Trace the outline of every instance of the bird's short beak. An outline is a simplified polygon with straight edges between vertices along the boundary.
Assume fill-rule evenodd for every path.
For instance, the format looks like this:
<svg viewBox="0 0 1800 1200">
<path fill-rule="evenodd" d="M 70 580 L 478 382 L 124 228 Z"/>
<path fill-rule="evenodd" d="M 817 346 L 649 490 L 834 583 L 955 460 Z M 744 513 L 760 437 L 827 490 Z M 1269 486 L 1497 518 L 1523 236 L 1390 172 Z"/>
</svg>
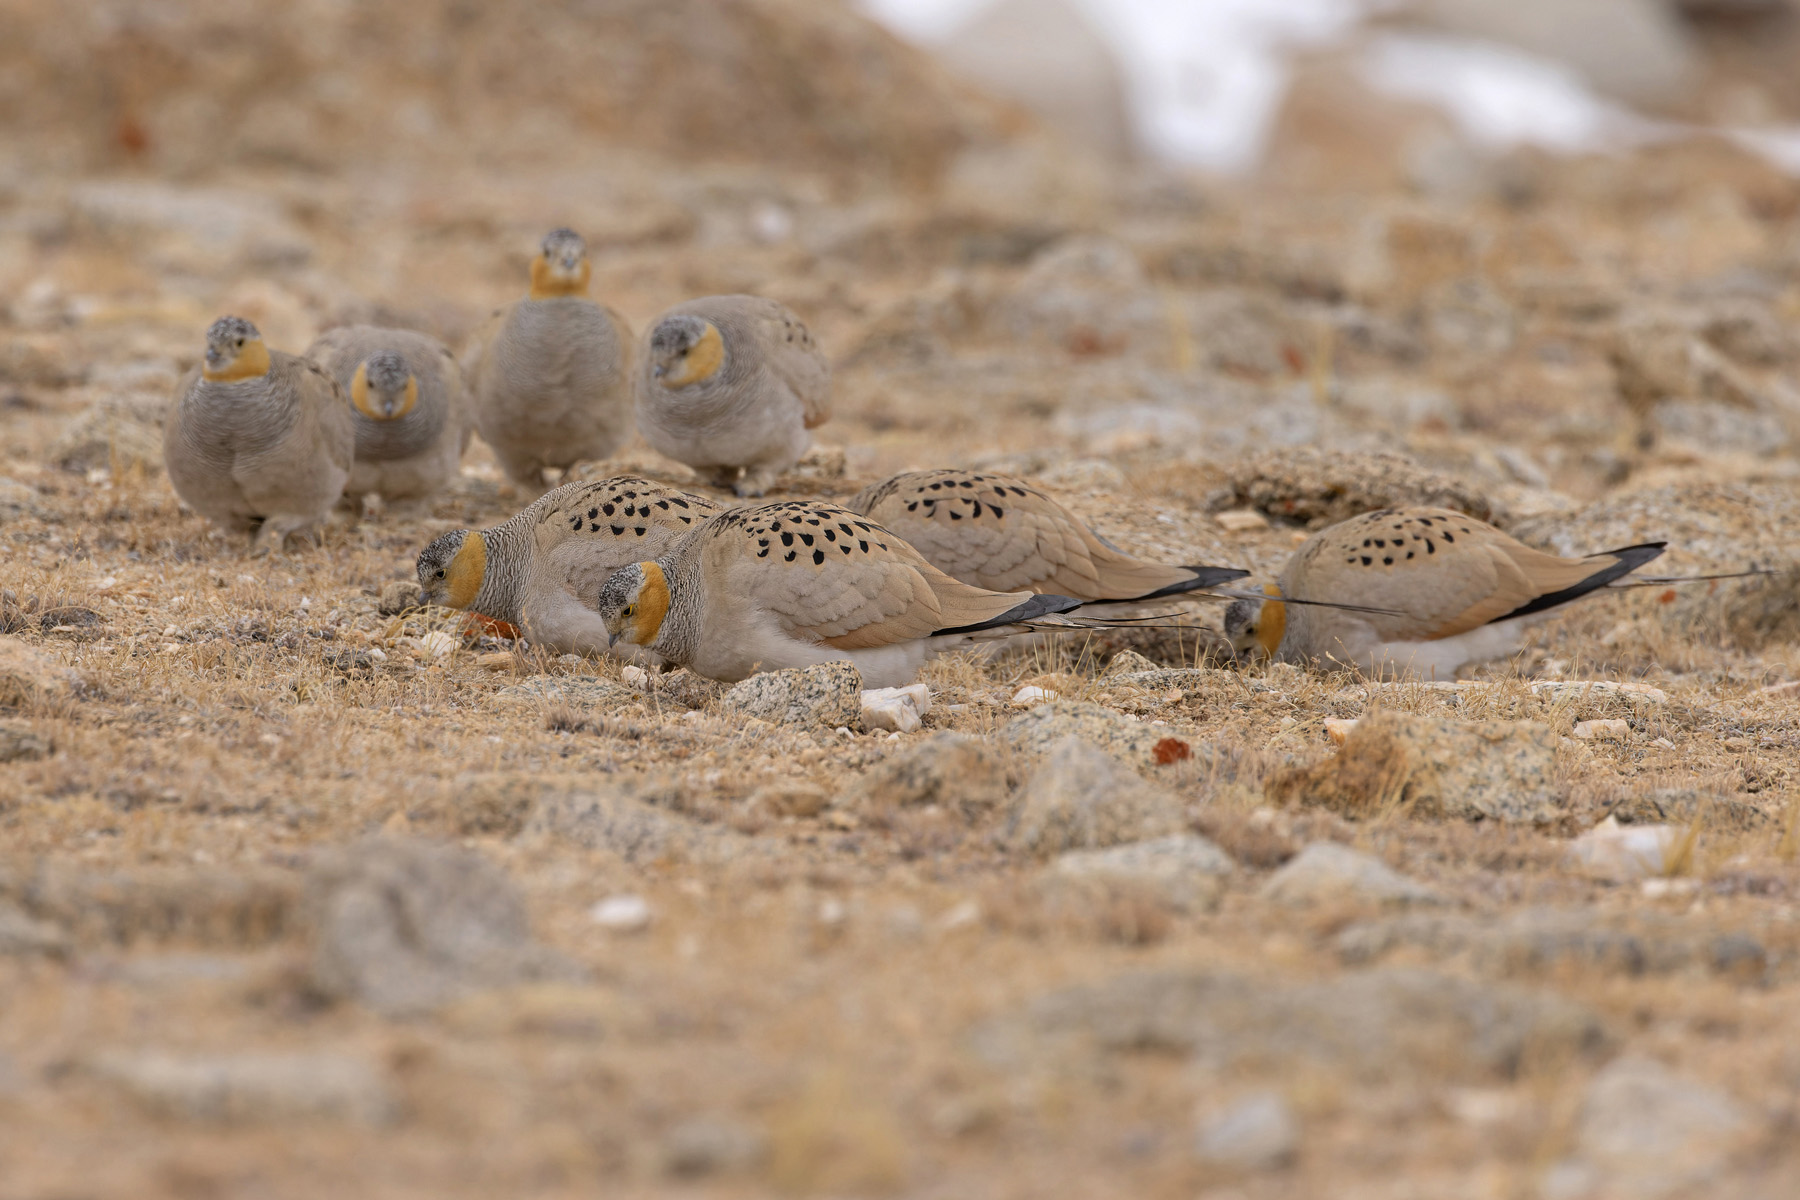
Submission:
<svg viewBox="0 0 1800 1200">
<path fill-rule="evenodd" d="M 620 638 L 620 634 L 616 632 L 609 632 L 609 649 L 615 646 Z"/>
<path fill-rule="evenodd" d="M 668 368 L 666 364 L 658 364 L 653 369 L 653 377 L 659 379 L 665 376 Z"/>
<path fill-rule="evenodd" d="M 579 262 L 579 257 L 571 255 L 564 255 L 561 259 L 561 266 L 564 271 L 572 272 L 577 269 Z"/>
<path fill-rule="evenodd" d="M 398 402 L 392 395 L 384 398 L 382 407 L 385 417 L 393 418 L 398 408 Z"/>
<path fill-rule="evenodd" d="M 223 356 L 219 350 L 214 347 L 209 347 L 205 353 L 205 359 L 209 366 L 217 366 L 222 362 Z"/>
</svg>

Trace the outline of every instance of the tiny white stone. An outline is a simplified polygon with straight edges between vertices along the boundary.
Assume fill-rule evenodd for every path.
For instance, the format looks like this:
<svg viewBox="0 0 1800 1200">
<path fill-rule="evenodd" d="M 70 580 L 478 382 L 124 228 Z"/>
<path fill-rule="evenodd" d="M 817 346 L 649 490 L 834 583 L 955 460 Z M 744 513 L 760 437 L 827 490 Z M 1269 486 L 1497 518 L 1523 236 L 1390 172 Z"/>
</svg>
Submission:
<svg viewBox="0 0 1800 1200">
<path fill-rule="evenodd" d="M 371 647 L 367 652 L 371 659 L 378 662 L 386 662 L 387 656 L 383 650 L 377 647 Z"/>
<path fill-rule="evenodd" d="M 847 910 L 842 901 L 834 897 L 827 897 L 820 902 L 817 913 L 817 917 L 820 923 L 827 925 L 839 925 L 847 918 Z"/>
<path fill-rule="evenodd" d="M 977 901 L 970 899 L 959 903 L 943 914 L 938 923 L 942 930 L 953 930 L 977 923 L 981 916 L 981 910 Z"/>
<path fill-rule="evenodd" d="M 450 655 L 458 645 L 457 639 L 442 630 L 432 630 L 417 639 L 417 646 L 423 656 L 435 660 L 440 660 Z"/>
<path fill-rule="evenodd" d="M 1573 729 L 1574 738 L 1585 740 L 1624 741 L 1629 739 L 1630 729 L 1628 722 L 1622 719 L 1595 719 L 1576 723 Z"/>
<path fill-rule="evenodd" d="M 1059 694 L 1054 691 L 1035 685 L 1027 685 L 1017 690 L 1011 698 L 1010 704 L 1022 707 L 1057 699 Z"/>
<path fill-rule="evenodd" d="M 1238 509 L 1225 511 L 1214 514 L 1214 521 L 1229 532 L 1244 532 L 1267 529 L 1268 521 L 1261 513 L 1253 509 Z"/>
<path fill-rule="evenodd" d="M 651 919 L 651 910 L 647 901 L 640 895 L 628 893 L 609 896 L 596 903 L 589 911 L 590 918 L 598 925 L 617 932 L 633 932 L 647 928 Z"/>
<path fill-rule="evenodd" d="M 627 665 L 621 669 L 621 680 L 628 686 L 640 691 L 651 691 L 651 679 L 648 671 L 641 667 L 634 665 Z"/>
<path fill-rule="evenodd" d="M 1358 723 L 1356 719 L 1326 718 L 1323 723 L 1326 735 L 1333 742 L 1340 745 L 1344 744 Z"/>
</svg>

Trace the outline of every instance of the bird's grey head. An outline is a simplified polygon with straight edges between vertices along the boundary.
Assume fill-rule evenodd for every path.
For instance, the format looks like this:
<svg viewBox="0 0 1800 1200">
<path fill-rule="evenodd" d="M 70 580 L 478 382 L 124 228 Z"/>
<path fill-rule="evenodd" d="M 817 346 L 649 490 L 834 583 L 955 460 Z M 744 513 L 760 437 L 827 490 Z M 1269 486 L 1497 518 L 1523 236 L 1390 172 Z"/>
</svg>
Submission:
<svg viewBox="0 0 1800 1200">
<path fill-rule="evenodd" d="M 451 602 L 451 594 L 453 590 L 452 575 L 469 530 L 456 530 L 442 535 L 427 546 L 419 555 L 416 566 L 423 604 L 447 607 L 459 607 Z"/>
<path fill-rule="evenodd" d="M 565 227 L 553 230 L 544 237 L 541 248 L 543 257 L 559 272 L 570 273 L 577 269 L 586 255 L 586 241 L 574 230 Z"/>
<path fill-rule="evenodd" d="M 669 389 L 705 380 L 717 372 L 724 359 L 724 346 L 717 327 L 703 318 L 692 314 L 675 314 L 660 321 L 652 332 L 649 341 L 649 364 L 652 377 Z"/>
<path fill-rule="evenodd" d="M 612 643 L 623 641 L 629 644 L 648 647 L 655 643 L 671 603 L 666 574 L 657 562 L 638 562 L 615 571 L 602 586 L 598 594 L 595 607 L 607 630 Z"/>
<path fill-rule="evenodd" d="M 247 320 L 236 316 L 224 316 L 214 322 L 207 331 L 204 369 L 209 379 L 229 374 L 242 358 L 250 360 L 246 365 L 254 368 L 256 357 L 262 355 L 262 369 L 249 371 L 248 374 L 262 374 L 266 369 L 266 354 L 260 332 L 254 324 Z"/>
<path fill-rule="evenodd" d="M 370 388 L 384 395 L 396 395 L 404 392 L 410 375 L 408 364 L 402 355 L 392 350 L 382 350 L 370 355 L 365 362 L 366 377 Z"/>
<path fill-rule="evenodd" d="M 1224 634 L 1238 654 L 1243 655 L 1253 652 L 1257 647 L 1258 620 L 1261 614 L 1262 601 L 1240 598 L 1232 601 L 1225 611 L 1222 621 Z"/>
</svg>

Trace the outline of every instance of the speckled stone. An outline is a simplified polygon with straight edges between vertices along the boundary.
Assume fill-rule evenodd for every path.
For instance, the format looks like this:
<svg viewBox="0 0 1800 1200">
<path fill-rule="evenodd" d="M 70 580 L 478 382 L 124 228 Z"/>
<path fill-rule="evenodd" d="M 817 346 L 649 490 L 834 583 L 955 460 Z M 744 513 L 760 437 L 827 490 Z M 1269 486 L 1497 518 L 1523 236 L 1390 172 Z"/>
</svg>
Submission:
<svg viewBox="0 0 1800 1200">
<path fill-rule="evenodd" d="M 1108 688 L 1128 686 L 1162 694 L 1174 688 L 1192 694 L 1229 690 L 1236 691 L 1267 692 L 1275 690 L 1264 681 L 1240 672 L 1203 668 L 1153 668 L 1145 670 L 1103 675 L 1102 682 Z"/>
<path fill-rule="evenodd" d="M 1194 833 L 1183 833 L 1101 849 L 1069 851 L 1057 857 L 1045 872 L 1043 884 L 1055 889 L 1071 887 L 1106 894 L 1127 891 L 1142 891 L 1178 912 L 1210 911 L 1218 905 L 1226 880 L 1235 868 L 1232 859 L 1211 841 Z"/>
<path fill-rule="evenodd" d="M 981 817 L 1003 805 L 1009 791 L 1001 756 L 982 739 L 946 731 L 930 734 L 872 767 L 846 795 L 843 804 L 854 811 L 873 812 L 938 804 L 970 821 Z"/>
<path fill-rule="evenodd" d="M 1385 711 L 1361 718 L 1336 757 L 1274 775 L 1265 788 L 1272 804 L 1317 804 L 1350 816 L 1370 816 L 1390 810 L 1421 818 L 1547 822 L 1559 814 L 1558 792 L 1554 780 L 1557 739 L 1547 723 L 1524 721 L 1466 722 Z"/>
<path fill-rule="evenodd" d="M 1270 876 L 1259 893 L 1265 900 L 1288 907 L 1302 907 L 1322 903 L 1359 902 L 1382 904 L 1443 904 L 1446 898 L 1439 892 L 1397 872 L 1373 856 L 1336 843 L 1315 841 Z"/>
<path fill-rule="evenodd" d="M 1035 765 L 1063 739 L 1077 738 L 1148 774 L 1159 765 L 1156 747 L 1172 739 L 1187 748 L 1186 756 L 1165 746 L 1164 760 L 1203 759 L 1211 754 L 1211 746 L 1197 740 L 1193 734 L 1171 726 L 1149 725 L 1097 704 L 1072 701 L 1057 701 L 1041 704 L 1008 722 L 995 736 L 1023 765 Z"/>
<path fill-rule="evenodd" d="M 1456 479 L 1426 469 L 1405 456 L 1389 453 L 1355 453 L 1294 446 L 1253 455 L 1232 470 L 1227 487 L 1207 500 L 1210 511 L 1249 507 L 1275 517 L 1321 528 L 1367 511 L 1406 505 L 1446 507 L 1488 521 L 1495 515 L 1491 500 Z"/>
<path fill-rule="evenodd" d="M 501 690 L 496 695 L 497 700 L 531 706 L 540 706 L 547 703 L 565 705 L 578 710 L 612 711 L 628 707 L 641 708 L 645 702 L 645 695 L 623 684 L 588 676 L 567 676 L 547 675 L 533 678 Z"/>
<path fill-rule="evenodd" d="M 26 723 L 17 721 L 0 721 L 0 763 L 16 761 L 29 761 L 43 758 L 53 753 L 53 744 L 48 735 L 39 732 Z"/>
<path fill-rule="evenodd" d="M 1036 772 L 1021 789 L 1008 822 L 1005 839 L 1014 848 L 1027 853 L 1050 854 L 1075 849 L 1104 848 L 1183 832 L 1185 825 L 1182 803 L 1171 793 L 1133 773 L 1111 755 L 1076 737 L 1064 737 L 1050 749 Z"/>
<path fill-rule="evenodd" d="M 830 662 L 811 667 L 761 673 L 734 685 L 722 698 L 723 709 L 731 715 L 754 717 L 776 723 L 826 727 L 857 727 L 860 721 L 862 680 L 854 665 L 847 662 Z"/>
</svg>

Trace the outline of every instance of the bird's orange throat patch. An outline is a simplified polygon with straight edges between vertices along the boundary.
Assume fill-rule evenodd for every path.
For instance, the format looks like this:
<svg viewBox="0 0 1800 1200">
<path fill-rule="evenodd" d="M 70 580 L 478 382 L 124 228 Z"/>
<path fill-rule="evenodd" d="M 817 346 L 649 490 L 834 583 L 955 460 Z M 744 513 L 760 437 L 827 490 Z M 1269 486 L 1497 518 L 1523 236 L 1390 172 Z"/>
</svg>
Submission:
<svg viewBox="0 0 1800 1200">
<path fill-rule="evenodd" d="M 202 365 L 202 377 L 208 381 L 225 383 L 242 381 L 267 375 L 272 364 L 266 344 L 259 340 L 248 341 L 229 364 L 216 370 Z"/>
<path fill-rule="evenodd" d="M 469 609 L 480 591 L 485 576 L 487 553 L 481 532 L 470 531 L 449 566 L 446 574 L 447 596 L 451 608 Z"/>
<path fill-rule="evenodd" d="M 373 420 L 397 420 L 411 412 L 417 402 L 418 391 L 416 378 L 409 375 L 405 391 L 401 403 L 392 414 L 385 413 L 373 402 L 367 380 L 366 364 L 359 364 L 351 381 L 351 402 L 358 412 Z"/>
<path fill-rule="evenodd" d="M 1256 641 L 1272 660 L 1276 656 L 1285 634 L 1286 622 L 1286 606 L 1278 599 L 1269 599 L 1262 603 L 1257 623 Z M 1281 593 L 1277 587 L 1271 585 L 1264 588 L 1265 593 L 1277 598 Z"/>
<path fill-rule="evenodd" d="M 703 381 L 715 374 L 722 364 L 724 356 L 722 337 L 717 328 L 709 322 L 703 334 L 682 360 L 679 370 L 669 372 L 662 377 L 661 382 L 664 387 L 672 389 Z"/>
<path fill-rule="evenodd" d="M 573 274 L 566 274 L 555 270 L 542 256 L 533 259 L 531 269 L 531 286 L 529 298 L 536 300 L 573 296 L 585 296 L 588 292 L 591 275 L 591 265 L 585 258 Z"/>
<path fill-rule="evenodd" d="M 636 612 L 632 619 L 632 643 L 647 647 L 655 641 L 669 608 L 670 598 L 666 577 L 661 567 L 655 561 L 638 564 L 645 578 L 636 602 Z"/>
</svg>

